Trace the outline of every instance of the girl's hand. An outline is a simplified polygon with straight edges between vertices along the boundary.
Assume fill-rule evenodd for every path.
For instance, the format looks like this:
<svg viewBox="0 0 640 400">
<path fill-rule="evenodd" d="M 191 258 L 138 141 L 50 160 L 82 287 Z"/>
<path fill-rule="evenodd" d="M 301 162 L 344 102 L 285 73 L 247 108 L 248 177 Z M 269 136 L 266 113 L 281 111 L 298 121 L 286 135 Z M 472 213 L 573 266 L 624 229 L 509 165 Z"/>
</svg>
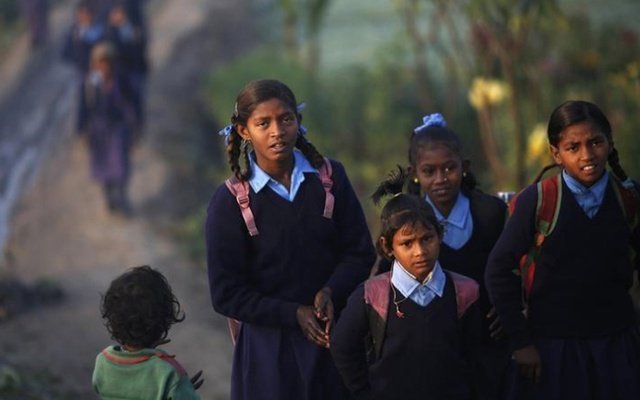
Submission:
<svg viewBox="0 0 640 400">
<path fill-rule="evenodd" d="M 320 326 L 316 317 L 316 313 L 313 306 L 299 305 L 296 312 L 296 316 L 303 333 L 308 340 L 322 347 L 327 348 L 329 347 L 329 337 Z"/>
<path fill-rule="evenodd" d="M 512 357 L 513 360 L 518 364 L 520 372 L 525 378 L 531 381 L 535 384 L 539 384 L 540 380 L 542 368 L 541 361 L 537 348 L 533 345 L 529 345 L 525 347 L 514 351 Z"/>
<path fill-rule="evenodd" d="M 195 390 L 199 389 L 202 385 L 205 379 L 201 378 L 202 372 L 202 370 L 199 370 L 194 376 L 190 378 L 190 380 L 193 386 L 194 390 Z"/>
<path fill-rule="evenodd" d="M 503 329 L 496 311 L 494 307 L 492 307 L 486 317 L 490 322 L 489 329 L 490 337 L 495 340 L 502 339 L 505 335 Z"/>
<path fill-rule="evenodd" d="M 328 338 L 331 329 L 333 325 L 334 317 L 334 309 L 331 297 L 332 293 L 331 289 L 327 287 L 323 287 L 315 296 L 314 300 L 314 304 L 315 312 L 317 320 L 321 322 L 324 326 L 324 332 Z"/>
</svg>

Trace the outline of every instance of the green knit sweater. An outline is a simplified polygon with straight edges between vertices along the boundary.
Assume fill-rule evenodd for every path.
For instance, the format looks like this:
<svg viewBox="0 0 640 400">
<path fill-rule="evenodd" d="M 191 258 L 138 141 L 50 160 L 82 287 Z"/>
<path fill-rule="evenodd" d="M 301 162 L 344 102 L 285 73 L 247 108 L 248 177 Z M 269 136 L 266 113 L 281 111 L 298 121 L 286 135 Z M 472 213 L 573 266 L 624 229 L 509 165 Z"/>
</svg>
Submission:
<svg viewBox="0 0 640 400">
<path fill-rule="evenodd" d="M 118 345 L 106 347 L 96 358 L 92 381 L 94 388 L 103 400 L 127 399 L 152 400 L 187 400 L 200 399 L 194 388 L 186 372 L 174 357 L 159 349 L 144 349 L 134 352 L 125 352 Z"/>
</svg>

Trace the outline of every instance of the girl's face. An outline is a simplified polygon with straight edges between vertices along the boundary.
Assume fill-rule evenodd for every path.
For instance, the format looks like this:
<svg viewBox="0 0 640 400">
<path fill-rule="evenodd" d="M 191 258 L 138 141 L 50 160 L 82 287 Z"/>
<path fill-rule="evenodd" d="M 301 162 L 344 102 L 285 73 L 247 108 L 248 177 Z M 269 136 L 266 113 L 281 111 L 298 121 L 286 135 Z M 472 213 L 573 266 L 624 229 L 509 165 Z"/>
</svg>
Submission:
<svg viewBox="0 0 640 400">
<path fill-rule="evenodd" d="M 567 127 L 560 134 L 557 146 L 550 145 L 551 152 L 556 163 L 564 168 L 569 175 L 586 187 L 593 185 L 603 174 L 605 170 L 608 157 L 611 152 L 611 146 L 606 136 L 598 130 L 596 126 L 589 122 L 581 122 Z"/>
<path fill-rule="evenodd" d="M 249 117 L 246 126 L 237 125 L 238 132 L 243 139 L 250 141 L 255 152 L 258 165 L 265 170 L 269 170 L 271 166 L 285 162 L 291 162 L 299 128 L 296 112 L 284 102 L 276 98 L 272 98 L 257 105 Z"/>
<path fill-rule="evenodd" d="M 416 161 L 413 173 L 418 180 L 422 190 L 431 199 L 438 210 L 447 216 L 456 201 L 461 186 L 463 170 L 463 162 L 459 155 L 453 152 L 445 145 L 436 143 L 422 147 L 417 153 Z"/>
<path fill-rule="evenodd" d="M 438 258 L 441 239 L 436 230 L 431 227 L 426 227 L 420 222 L 413 224 L 406 224 L 395 233 L 389 247 L 385 242 L 385 237 L 380 238 L 384 247 L 400 264 L 420 282 L 424 281 L 433 269 Z"/>
</svg>

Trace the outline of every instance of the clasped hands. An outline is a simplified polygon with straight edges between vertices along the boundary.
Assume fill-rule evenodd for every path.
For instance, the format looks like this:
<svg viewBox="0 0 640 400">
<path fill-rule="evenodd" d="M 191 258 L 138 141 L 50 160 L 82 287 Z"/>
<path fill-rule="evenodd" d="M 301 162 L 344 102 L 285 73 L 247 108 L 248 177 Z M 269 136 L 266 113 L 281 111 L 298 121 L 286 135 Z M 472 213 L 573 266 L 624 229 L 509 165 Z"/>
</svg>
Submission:
<svg viewBox="0 0 640 400">
<path fill-rule="evenodd" d="M 296 312 L 297 321 L 300 326 L 305 337 L 310 341 L 324 348 L 329 348 L 330 344 L 330 333 L 334 320 L 334 310 L 333 303 L 331 299 L 332 292 L 330 288 L 325 287 L 316 293 L 313 305 L 299 305 Z"/>
</svg>

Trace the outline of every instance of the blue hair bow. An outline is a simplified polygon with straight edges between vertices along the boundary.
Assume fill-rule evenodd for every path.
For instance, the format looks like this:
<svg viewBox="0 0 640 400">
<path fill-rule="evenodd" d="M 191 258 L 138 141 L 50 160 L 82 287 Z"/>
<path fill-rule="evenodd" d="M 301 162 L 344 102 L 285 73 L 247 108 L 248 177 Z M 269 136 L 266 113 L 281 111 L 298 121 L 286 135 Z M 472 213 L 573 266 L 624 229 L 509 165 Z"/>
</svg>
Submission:
<svg viewBox="0 0 640 400">
<path fill-rule="evenodd" d="M 442 127 L 446 127 L 447 123 L 442 114 L 438 113 L 433 113 L 423 117 L 423 124 L 419 126 L 414 129 L 414 133 L 419 133 L 419 131 L 431 126 Z"/>
<path fill-rule="evenodd" d="M 230 124 L 226 126 L 219 131 L 218 130 L 218 135 L 223 136 L 224 136 L 225 142 L 225 144 L 228 144 L 229 138 L 230 135 L 233 129 L 233 126 L 234 125 Z"/>
</svg>

